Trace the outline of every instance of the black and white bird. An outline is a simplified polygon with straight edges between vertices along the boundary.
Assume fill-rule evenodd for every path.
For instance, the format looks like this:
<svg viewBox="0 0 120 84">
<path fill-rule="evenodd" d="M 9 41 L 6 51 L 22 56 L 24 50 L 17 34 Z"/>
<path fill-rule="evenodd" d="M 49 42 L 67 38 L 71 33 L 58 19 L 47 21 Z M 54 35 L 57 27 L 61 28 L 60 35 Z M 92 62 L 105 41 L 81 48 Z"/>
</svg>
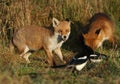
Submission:
<svg viewBox="0 0 120 84">
<path fill-rule="evenodd" d="M 72 56 L 74 57 L 69 61 L 71 62 L 69 62 L 65 65 L 55 66 L 51 68 L 66 68 L 64 67 L 69 68 L 74 68 L 78 71 L 80 71 L 85 67 L 89 60 L 90 61 L 96 63 L 100 62 L 104 60 L 107 60 L 108 56 L 107 55 L 96 52 L 92 52 L 94 51 L 90 48 L 86 48 L 84 52 L 82 53 L 78 53 L 74 55 L 76 56 Z"/>
<path fill-rule="evenodd" d="M 86 65 L 89 60 L 96 63 L 96 62 L 100 62 L 105 59 L 107 59 L 107 55 L 96 52 L 93 51 L 90 47 L 86 46 L 85 47 L 84 52 L 80 52 L 78 53 L 74 56 L 73 57 L 69 63 L 68 63 L 67 67 L 70 68 L 68 67 L 73 67 L 77 70 L 79 71 L 83 69 Z"/>
</svg>

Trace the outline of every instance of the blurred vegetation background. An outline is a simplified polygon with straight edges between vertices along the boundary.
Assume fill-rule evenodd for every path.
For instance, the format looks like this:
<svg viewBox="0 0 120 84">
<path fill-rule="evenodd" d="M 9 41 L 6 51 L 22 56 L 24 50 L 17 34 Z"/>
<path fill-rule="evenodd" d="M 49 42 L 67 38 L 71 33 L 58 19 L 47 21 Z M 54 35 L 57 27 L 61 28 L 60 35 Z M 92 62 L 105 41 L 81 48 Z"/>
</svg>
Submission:
<svg viewBox="0 0 120 84">
<path fill-rule="evenodd" d="M 85 25 L 92 15 L 99 12 L 103 12 L 107 14 L 114 20 L 117 25 L 116 28 L 120 27 L 120 0 L 0 0 L 0 43 L 4 46 L 2 47 L 8 46 L 11 42 L 12 37 L 15 30 L 20 28 L 25 25 L 35 24 L 40 25 L 45 25 L 47 26 L 51 24 L 51 19 L 54 17 L 58 18 L 60 20 L 66 19 L 67 18 L 71 20 L 72 22 L 77 21 L 82 24 Z"/>
</svg>

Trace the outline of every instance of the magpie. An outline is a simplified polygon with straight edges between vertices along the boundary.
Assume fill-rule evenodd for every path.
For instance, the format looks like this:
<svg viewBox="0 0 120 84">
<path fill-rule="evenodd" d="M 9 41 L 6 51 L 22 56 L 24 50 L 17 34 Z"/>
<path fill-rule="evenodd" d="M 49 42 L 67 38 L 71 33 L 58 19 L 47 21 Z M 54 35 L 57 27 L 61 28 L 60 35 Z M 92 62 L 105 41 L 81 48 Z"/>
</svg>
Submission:
<svg viewBox="0 0 120 84">
<path fill-rule="evenodd" d="M 89 61 L 96 63 L 97 62 L 101 62 L 103 60 L 107 60 L 108 56 L 107 55 L 96 52 L 91 48 L 88 46 L 84 45 L 85 48 L 84 48 L 83 52 L 78 52 L 77 55 L 76 53 L 74 57 L 73 55 L 73 57 L 69 63 L 67 65 L 68 69 L 70 67 L 74 67 L 75 69 L 79 71 L 83 69 L 86 65 L 88 62 Z"/>
<path fill-rule="evenodd" d="M 107 55 L 96 52 L 89 54 L 88 53 L 84 53 L 84 55 L 80 53 L 75 54 L 72 58 L 67 64 L 63 65 L 55 66 L 51 68 L 66 68 L 64 67 L 69 68 L 73 68 L 77 70 L 78 71 L 80 71 L 85 67 L 89 60 L 90 61 L 96 63 L 100 62 L 104 60 L 107 60 L 108 58 L 108 56 Z"/>
</svg>

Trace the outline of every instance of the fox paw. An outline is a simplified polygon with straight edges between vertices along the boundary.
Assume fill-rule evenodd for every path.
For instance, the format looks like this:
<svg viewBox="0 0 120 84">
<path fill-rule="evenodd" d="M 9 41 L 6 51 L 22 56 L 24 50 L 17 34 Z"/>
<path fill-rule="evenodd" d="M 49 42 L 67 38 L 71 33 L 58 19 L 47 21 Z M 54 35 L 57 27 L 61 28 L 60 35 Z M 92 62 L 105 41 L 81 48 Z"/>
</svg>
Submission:
<svg viewBox="0 0 120 84">
<path fill-rule="evenodd" d="M 66 61 L 63 60 L 63 63 L 66 64 Z"/>
</svg>

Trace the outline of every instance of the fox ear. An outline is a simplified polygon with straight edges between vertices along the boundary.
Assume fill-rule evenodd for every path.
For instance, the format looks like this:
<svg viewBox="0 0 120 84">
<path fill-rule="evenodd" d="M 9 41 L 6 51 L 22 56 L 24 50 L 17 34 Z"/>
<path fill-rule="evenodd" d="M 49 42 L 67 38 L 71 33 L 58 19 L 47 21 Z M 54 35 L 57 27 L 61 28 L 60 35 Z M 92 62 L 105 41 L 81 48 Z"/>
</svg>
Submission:
<svg viewBox="0 0 120 84">
<path fill-rule="evenodd" d="M 100 33 L 101 29 L 102 28 L 100 28 L 96 30 L 95 33 L 96 34 L 98 35 Z"/>
<path fill-rule="evenodd" d="M 53 18 L 52 23 L 53 23 L 53 27 L 57 27 L 59 24 L 60 23 L 59 20 L 58 20 L 55 18 Z"/>
<path fill-rule="evenodd" d="M 69 22 L 69 25 L 71 25 L 71 21 L 67 21 Z"/>
<path fill-rule="evenodd" d="M 83 34 L 81 35 L 85 38 L 87 38 L 87 34 Z"/>
</svg>

